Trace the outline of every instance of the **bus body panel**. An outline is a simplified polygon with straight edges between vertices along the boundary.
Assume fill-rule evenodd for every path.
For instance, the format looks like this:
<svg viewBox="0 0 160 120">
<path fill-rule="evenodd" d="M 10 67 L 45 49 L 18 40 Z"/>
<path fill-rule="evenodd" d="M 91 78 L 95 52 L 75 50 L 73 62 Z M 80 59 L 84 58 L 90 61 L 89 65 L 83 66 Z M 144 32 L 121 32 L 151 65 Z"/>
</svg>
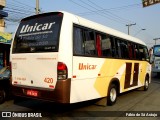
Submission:
<svg viewBox="0 0 160 120">
<path fill-rule="evenodd" d="M 144 61 L 129 60 L 111 59 L 113 58 L 108 59 L 104 58 L 94 58 L 78 56 L 74 56 L 73 59 L 73 79 L 71 82 L 71 103 L 82 101 L 99 98 L 104 97 L 106 97 L 108 93 L 108 88 L 110 84 L 112 79 L 116 79 L 119 80 L 120 86 L 120 93 L 126 92 L 126 91 L 130 90 L 144 86 L 144 84 L 146 73 L 150 74 L 151 68 L 149 63 Z M 128 71 L 126 67 L 127 64 L 131 64 L 132 68 L 132 69 Z M 138 69 L 134 69 L 136 63 L 137 66 L 138 64 Z M 137 71 L 137 75 L 135 75 L 136 73 Z M 137 76 L 137 80 L 136 78 L 135 76 Z"/>
<path fill-rule="evenodd" d="M 41 53 L 37 54 L 31 53 L 29 54 L 12 54 L 11 58 L 12 62 L 12 84 L 16 84 L 16 85 L 32 87 L 42 88 L 49 89 L 53 90 L 55 88 L 57 80 L 57 69 L 58 53 Z"/>
<path fill-rule="evenodd" d="M 73 72 L 72 68 L 73 50 L 73 40 L 72 42 L 73 37 L 72 39 L 73 33 L 70 31 L 73 31 L 73 24 L 72 20 L 76 23 L 78 23 L 78 19 L 69 14 L 70 15 L 68 16 L 65 14 L 64 14 L 62 26 L 61 26 L 63 29 L 61 31 L 59 43 L 59 47 L 58 60 L 59 62 L 63 62 L 69 67 L 68 72 L 68 78 L 72 78 L 72 70 Z"/>
<path fill-rule="evenodd" d="M 72 28 L 73 23 L 70 18 L 76 23 L 78 23 L 78 19 L 75 17 L 71 15 L 70 17 L 66 17 L 65 18 L 66 14 L 64 14 L 63 21 L 61 25 L 62 28 L 65 28 L 61 29 L 61 33 L 59 37 L 59 43 L 58 50 L 60 52 L 39 53 L 28 53 L 12 54 L 11 52 L 12 70 L 12 83 L 14 92 L 15 95 L 20 96 L 28 97 L 32 97 L 34 96 L 30 95 L 26 95 L 25 91 L 29 90 L 38 91 L 40 95 L 39 96 L 35 96 L 33 97 L 35 98 L 40 99 L 44 99 L 52 101 L 54 101 L 62 103 L 70 103 L 70 89 L 72 74 L 72 63 L 73 51 L 72 46 L 73 42 L 71 41 L 72 37 L 72 32 L 68 32 L 73 30 L 73 26 Z M 66 80 L 58 80 L 57 82 L 57 68 L 58 62 L 60 62 L 64 63 L 68 68 L 69 65 L 68 74 L 68 79 Z M 49 92 L 51 95 L 47 96 Z M 26 79 L 24 80 L 19 80 L 21 79 Z M 13 47 L 13 42 L 12 45 Z M 19 66 L 18 68 L 16 67 Z"/>
</svg>

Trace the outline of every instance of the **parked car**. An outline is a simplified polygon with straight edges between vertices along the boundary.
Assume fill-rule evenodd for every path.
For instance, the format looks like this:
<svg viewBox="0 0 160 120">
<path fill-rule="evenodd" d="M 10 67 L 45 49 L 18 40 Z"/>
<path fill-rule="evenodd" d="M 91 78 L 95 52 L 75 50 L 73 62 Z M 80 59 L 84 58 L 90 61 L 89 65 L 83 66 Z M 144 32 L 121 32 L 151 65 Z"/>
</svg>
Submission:
<svg viewBox="0 0 160 120">
<path fill-rule="evenodd" d="M 2 104 L 6 99 L 7 97 L 8 99 L 11 94 L 10 89 L 11 89 L 10 84 L 10 74 L 11 74 L 9 66 L 5 67 L 4 67 L 0 69 L 0 104 Z"/>
</svg>

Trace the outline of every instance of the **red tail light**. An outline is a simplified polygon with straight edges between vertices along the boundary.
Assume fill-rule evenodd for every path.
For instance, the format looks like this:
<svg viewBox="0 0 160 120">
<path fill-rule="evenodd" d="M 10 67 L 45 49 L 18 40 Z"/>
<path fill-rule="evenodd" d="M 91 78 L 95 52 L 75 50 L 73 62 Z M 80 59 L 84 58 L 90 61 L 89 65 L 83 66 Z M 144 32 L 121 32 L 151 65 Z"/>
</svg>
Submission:
<svg viewBox="0 0 160 120">
<path fill-rule="evenodd" d="M 67 67 L 64 63 L 60 62 L 58 62 L 58 64 L 57 69 L 60 70 L 66 70 L 67 68 Z"/>
<path fill-rule="evenodd" d="M 66 64 L 65 64 L 62 62 L 58 62 L 57 69 L 57 78 L 58 80 L 62 80 L 67 79 L 68 75 L 68 70 Z"/>
</svg>

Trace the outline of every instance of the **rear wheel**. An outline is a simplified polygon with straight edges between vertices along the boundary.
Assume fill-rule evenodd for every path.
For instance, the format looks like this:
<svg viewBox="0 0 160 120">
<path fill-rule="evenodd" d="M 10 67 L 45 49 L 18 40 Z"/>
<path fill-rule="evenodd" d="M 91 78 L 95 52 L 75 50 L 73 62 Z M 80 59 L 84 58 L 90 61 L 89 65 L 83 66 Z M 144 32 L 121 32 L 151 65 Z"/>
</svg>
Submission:
<svg viewBox="0 0 160 120">
<path fill-rule="evenodd" d="M 108 105 L 110 106 L 115 104 L 117 99 L 117 88 L 115 84 L 111 84 L 108 91 L 107 102 Z"/>
<path fill-rule="evenodd" d="M 0 104 L 4 103 L 6 97 L 6 93 L 4 89 L 0 89 Z"/>
<path fill-rule="evenodd" d="M 150 78 L 146 77 L 144 85 L 144 91 L 147 91 L 149 87 L 149 79 Z"/>
</svg>

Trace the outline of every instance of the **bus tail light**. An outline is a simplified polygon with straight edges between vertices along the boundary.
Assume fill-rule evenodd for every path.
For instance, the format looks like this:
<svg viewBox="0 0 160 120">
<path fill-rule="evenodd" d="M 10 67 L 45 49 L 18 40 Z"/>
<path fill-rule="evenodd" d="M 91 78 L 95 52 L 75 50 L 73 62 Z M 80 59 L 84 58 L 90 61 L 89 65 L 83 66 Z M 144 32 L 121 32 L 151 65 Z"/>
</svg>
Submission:
<svg viewBox="0 0 160 120">
<path fill-rule="evenodd" d="M 62 80 L 67 79 L 68 75 L 68 70 L 66 64 L 65 64 L 62 62 L 58 62 L 57 69 L 57 78 L 58 80 Z"/>
</svg>

